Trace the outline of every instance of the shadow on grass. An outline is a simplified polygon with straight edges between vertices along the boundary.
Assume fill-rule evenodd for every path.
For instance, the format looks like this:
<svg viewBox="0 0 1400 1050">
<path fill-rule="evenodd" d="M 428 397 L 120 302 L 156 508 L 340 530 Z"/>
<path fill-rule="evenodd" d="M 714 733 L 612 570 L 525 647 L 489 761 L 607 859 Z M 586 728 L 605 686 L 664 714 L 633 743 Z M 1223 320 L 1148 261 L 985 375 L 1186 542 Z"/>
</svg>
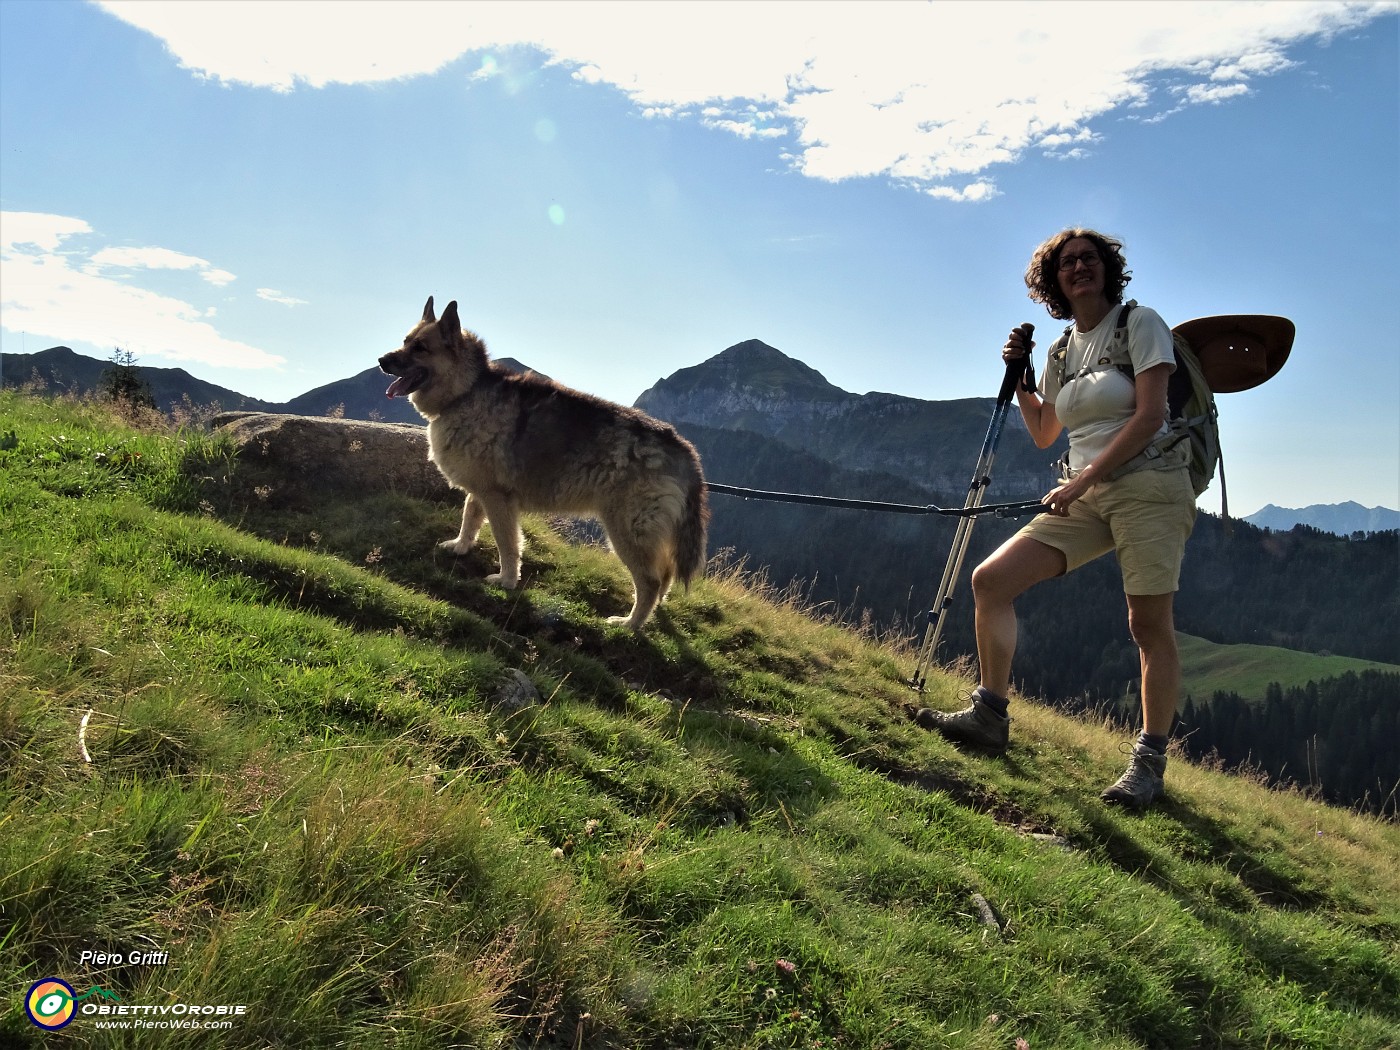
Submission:
<svg viewBox="0 0 1400 1050">
<path fill-rule="evenodd" d="M 252 479 L 246 478 L 226 490 L 222 507 L 207 501 L 201 509 L 243 532 L 298 551 L 328 556 L 345 565 L 321 562 L 310 572 L 302 555 L 256 557 L 210 548 L 182 555 L 206 572 L 235 572 L 253 580 L 284 605 L 335 619 L 353 629 L 401 631 L 428 641 L 486 650 L 503 662 L 528 669 L 531 675 L 566 684 L 570 695 L 614 714 L 628 713 L 631 693 L 647 694 L 671 705 L 681 737 L 713 741 L 748 788 L 747 794 L 718 788 L 692 800 L 677 817 L 696 828 L 745 824 L 763 814 L 798 820 L 821 805 L 833 789 L 817 768 L 793 752 L 787 739 L 757 718 L 746 717 L 728 684 L 680 625 L 679 617 L 663 602 L 641 633 L 606 623 L 606 616 L 625 612 L 632 596 L 624 575 L 571 571 L 544 555 L 544 544 L 525 544 L 521 586 L 511 592 L 485 582 L 485 576 L 497 570 L 495 548 L 489 541 L 460 557 L 437 546 L 453 530 L 458 509 L 381 493 L 353 501 L 342 492 L 301 486 L 296 500 L 271 496 L 254 506 L 245 498 Z M 366 586 L 362 565 L 378 578 L 451 608 L 450 614 L 422 614 L 387 590 Z M 586 775 L 600 790 L 635 795 L 607 772 L 589 771 Z M 554 760 L 542 741 L 538 761 Z M 527 532 L 535 533 L 538 524 L 526 521 Z"/>
</svg>

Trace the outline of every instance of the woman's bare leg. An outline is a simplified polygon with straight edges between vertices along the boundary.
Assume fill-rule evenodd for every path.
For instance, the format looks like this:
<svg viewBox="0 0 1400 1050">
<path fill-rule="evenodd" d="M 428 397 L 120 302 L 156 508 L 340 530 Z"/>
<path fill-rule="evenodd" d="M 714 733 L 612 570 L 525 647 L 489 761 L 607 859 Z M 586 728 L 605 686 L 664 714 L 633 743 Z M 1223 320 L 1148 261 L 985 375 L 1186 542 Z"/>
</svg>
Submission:
<svg viewBox="0 0 1400 1050">
<path fill-rule="evenodd" d="M 980 686 L 1000 697 L 1007 697 L 1010 685 L 1011 666 L 1017 640 L 1017 626 L 1014 601 L 1020 594 L 1038 582 L 1063 575 L 1067 566 L 1063 552 L 1030 537 L 1016 536 L 1009 540 L 977 567 L 972 576 Z"/>
</svg>

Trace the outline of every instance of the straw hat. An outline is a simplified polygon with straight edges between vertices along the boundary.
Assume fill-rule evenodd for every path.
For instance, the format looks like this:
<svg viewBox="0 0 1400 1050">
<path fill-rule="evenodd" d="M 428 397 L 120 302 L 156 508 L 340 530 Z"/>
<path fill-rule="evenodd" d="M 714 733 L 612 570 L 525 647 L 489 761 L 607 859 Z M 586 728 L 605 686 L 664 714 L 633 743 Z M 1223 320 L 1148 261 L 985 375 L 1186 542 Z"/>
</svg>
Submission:
<svg viewBox="0 0 1400 1050">
<path fill-rule="evenodd" d="M 1278 372 L 1287 360 L 1294 340 L 1295 326 L 1288 318 L 1269 315 L 1220 315 L 1189 320 L 1175 327 L 1173 332 L 1184 337 L 1196 352 L 1208 384 L 1215 393 L 1238 392 L 1262 384 Z"/>
</svg>

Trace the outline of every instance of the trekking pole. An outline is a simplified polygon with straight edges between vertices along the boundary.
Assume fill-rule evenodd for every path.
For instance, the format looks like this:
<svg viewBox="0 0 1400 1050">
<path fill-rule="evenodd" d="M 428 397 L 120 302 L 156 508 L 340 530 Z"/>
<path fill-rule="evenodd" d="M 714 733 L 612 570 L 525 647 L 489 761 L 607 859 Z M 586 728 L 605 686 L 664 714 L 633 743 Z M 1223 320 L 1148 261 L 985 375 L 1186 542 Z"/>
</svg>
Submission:
<svg viewBox="0 0 1400 1050">
<path fill-rule="evenodd" d="M 953 543 L 933 605 L 930 610 L 928 624 L 916 667 L 908 683 L 915 689 L 922 691 L 940 639 L 948 610 L 952 603 L 952 594 L 966 554 L 977 513 L 964 513 L 959 520 Z M 1016 386 L 1028 368 L 1034 325 L 1027 323 L 1019 326 L 1027 349 L 1027 358 L 1008 362 L 994 410 L 969 487 L 963 512 L 974 511 L 982 505 L 989 484 L 997 446 Z"/>
</svg>

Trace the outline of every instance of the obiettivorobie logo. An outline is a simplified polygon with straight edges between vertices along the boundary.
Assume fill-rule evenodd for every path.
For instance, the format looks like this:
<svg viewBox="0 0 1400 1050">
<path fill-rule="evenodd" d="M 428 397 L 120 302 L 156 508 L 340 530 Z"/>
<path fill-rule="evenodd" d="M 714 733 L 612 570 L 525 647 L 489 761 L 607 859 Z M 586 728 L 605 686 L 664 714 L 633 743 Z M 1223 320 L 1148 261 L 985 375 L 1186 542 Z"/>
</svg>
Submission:
<svg viewBox="0 0 1400 1050">
<path fill-rule="evenodd" d="M 71 985 L 61 979 L 49 977 L 36 982 L 30 989 L 25 1000 L 26 1013 L 33 1024 L 45 1030 L 58 1030 L 70 1024 L 77 1013 L 77 1004 L 92 997 L 120 1002 L 118 996 L 100 987 L 91 988 L 81 996 L 77 995 Z"/>
<path fill-rule="evenodd" d="M 49 976 L 32 985 L 24 999 L 26 1014 L 33 1024 L 43 1030 L 54 1031 L 64 1028 L 80 1016 L 92 1020 L 98 1028 L 143 1029 L 227 1029 L 248 1013 L 245 1004 L 199 1004 L 183 1002 L 160 1005 L 123 1003 L 118 995 L 99 986 L 93 987 L 79 996 L 69 982 Z"/>
</svg>

